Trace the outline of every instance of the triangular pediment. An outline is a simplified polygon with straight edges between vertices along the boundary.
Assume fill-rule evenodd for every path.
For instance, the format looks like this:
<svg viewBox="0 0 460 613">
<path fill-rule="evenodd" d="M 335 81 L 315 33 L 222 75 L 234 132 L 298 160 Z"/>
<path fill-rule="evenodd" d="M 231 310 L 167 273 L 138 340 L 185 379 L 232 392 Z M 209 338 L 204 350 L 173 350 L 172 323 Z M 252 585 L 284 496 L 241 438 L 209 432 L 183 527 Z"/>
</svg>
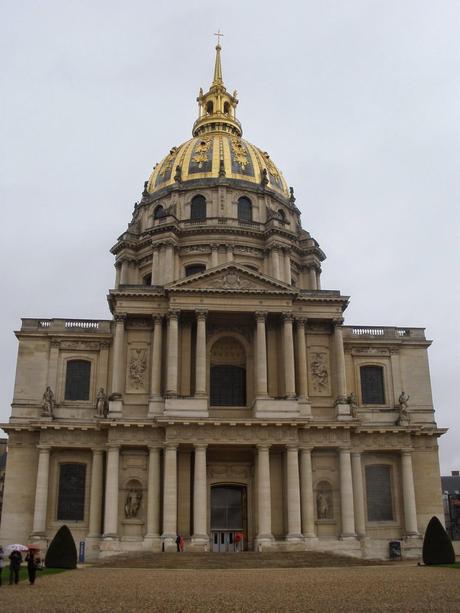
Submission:
<svg viewBox="0 0 460 613">
<path fill-rule="evenodd" d="M 181 292 L 256 293 L 263 293 L 296 295 L 299 290 L 283 282 L 278 281 L 270 277 L 248 269 L 243 266 L 233 263 L 226 263 L 167 285 L 165 289 L 170 292 Z"/>
</svg>

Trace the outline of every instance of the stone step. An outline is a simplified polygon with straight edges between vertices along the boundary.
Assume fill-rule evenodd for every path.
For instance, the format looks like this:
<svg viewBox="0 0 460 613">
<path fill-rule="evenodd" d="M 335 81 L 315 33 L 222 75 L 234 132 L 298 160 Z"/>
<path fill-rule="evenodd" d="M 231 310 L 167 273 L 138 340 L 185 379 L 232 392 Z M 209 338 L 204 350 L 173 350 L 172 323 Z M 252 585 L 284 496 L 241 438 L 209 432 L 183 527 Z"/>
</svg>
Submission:
<svg viewBox="0 0 460 613">
<path fill-rule="evenodd" d="M 271 568 L 327 567 L 352 566 L 364 566 L 385 564 L 385 562 L 374 560 L 367 560 L 329 553 L 311 552 L 276 552 L 206 553 L 192 552 L 174 553 L 164 553 L 142 552 L 125 553 L 100 560 L 95 565 L 99 567 L 127 568 L 186 569 L 220 569 Z"/>
</svg>

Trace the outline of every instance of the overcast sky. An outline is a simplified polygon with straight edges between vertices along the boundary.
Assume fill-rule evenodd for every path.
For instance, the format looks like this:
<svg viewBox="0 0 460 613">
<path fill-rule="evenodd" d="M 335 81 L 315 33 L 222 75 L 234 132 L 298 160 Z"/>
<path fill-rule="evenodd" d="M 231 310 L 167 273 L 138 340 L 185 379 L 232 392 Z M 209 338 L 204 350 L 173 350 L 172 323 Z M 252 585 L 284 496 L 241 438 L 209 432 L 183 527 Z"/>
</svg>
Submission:
<svg viewBox="0 0 460 613">
<path fill-rule="evenodd" d="M 460 56 L 459 45 L 460 7 L 458 0 L 385 0 L 211 1 L 1 0 L 0 19 L 0 200 L 2 218 L 0 328 L 0 421 L 8 420 L 13 389 L 17 342 L 12 331 L 20 327 L 20 317 L 110 318 L 105 295 L 114 282 L 113 258 L 108 251 L 131 218 L 132 209 L 154 164 L 191 135 L 198 89 L 211 83 L 216 29 L 224 31 L 222 59 L 225 85 L 239 92 L 238 114 L 246 138 L 269 153 L 295 191 L 304 226 L 319 242 L 328 257 L 323 266 L 323 287 L 352 296 L 345 324 L 421 326 L 434 342 L 429 351 L 437 425 L 451 429 L 440 441 L 442 472 L 460 468 L 460 417 L 458 384 L 460 360 L 459 279 Z"/>
</svg>

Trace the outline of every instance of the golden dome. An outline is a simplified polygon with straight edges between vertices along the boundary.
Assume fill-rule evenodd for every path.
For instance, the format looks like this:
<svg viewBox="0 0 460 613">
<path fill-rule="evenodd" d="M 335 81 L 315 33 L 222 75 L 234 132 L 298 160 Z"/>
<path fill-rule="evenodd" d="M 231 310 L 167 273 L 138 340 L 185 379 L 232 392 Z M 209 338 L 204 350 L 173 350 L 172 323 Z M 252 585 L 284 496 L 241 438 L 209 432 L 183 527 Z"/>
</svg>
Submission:
<svg viewBox="0 0 460 613">
<path fill-rule="evenodd" d="M 241 123 L 236 119 L 237 93 L 229 94 L 223 83 L 220 54 L 221 48 L 219 43 L 216 47 L 216 56 L 213 81 L 208 92 L 204 93 L 201 88 L 197 99 L 199 110 L 199 115 L 193 126 L 193 138 L 177 147 L 173 147 L 165 158 L 155 166 L 148 182 L 147 191 L 151 194 L 173 185 L 204 179 L 222 179 L 233 180 L 265 187 L 289 199 L 289 191 L 285 179 L 268 154 L 242 138 Z"/>
</svg>

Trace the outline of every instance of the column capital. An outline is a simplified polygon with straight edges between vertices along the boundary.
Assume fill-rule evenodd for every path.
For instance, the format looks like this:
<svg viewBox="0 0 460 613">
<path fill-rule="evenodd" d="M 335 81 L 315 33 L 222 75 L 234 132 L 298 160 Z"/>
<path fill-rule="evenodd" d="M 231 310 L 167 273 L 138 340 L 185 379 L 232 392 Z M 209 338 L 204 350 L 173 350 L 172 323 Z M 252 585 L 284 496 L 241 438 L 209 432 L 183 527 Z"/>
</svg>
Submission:
<svg viewBox="0 0 460 613">
<path fill-rule="evenodd" d="M 196 309 L 195 312 L 197 320 L 206 320 L 208 314 L 208 310 L 203 308 L 198 308 L 200 309 Z"/>
<path fill-rule="evenodd" d="M 308 322 L 308 317 L 302 316 L 295 316 L 295 322 L 298 328 L 304 328 Z"/>
<path fill-rule="evenodd" d="M 106 446 L 107 451 L 109 451 L 120 450 L 121 446 L 121 444 L 117 443 L 107 443 Z"/>
<path fill-rule="evenodd" d="M 256 321 L 265 321 L 268 314 L 266 311 L 256 311 L 255 314 Z"/>
<path fill-rule="evenodd" d="M 50 452 L 52 447 L 51 445 L 42 444 L 38 444 L 40 445 L 37 445 L 37 449 L 38 449 L 40 453 Z"/>
<path fill-rule="evenodd" d="M 291 322 L 294 320 L 294 316 L 292 312 L 282 312 L 281 314 L 284 322 L 288 321 L 292 321 Z"/>
<path fill-rule="evenodd" d="M 124 324 L 127 318 L 127 313 L 117 313 L 115 314 L 114 315 L 114 320 L 116 324 L 122 323 L 123 324 Z"/>
<path fill-rule="evenodd" d="M 172 319 L 178 320 L 180 314 L 180 310 L 172 309 L 168 311 L 167 316 L 168 320 L 174 320 Z"/>
<path fill-rule="evenodd" d="M 340 453 L 345 453 L 350 454 L 352 452 L 352 448 L 348 446 L 340 446 L 338 449 Z"/>
<path fill-rule="evenodd" d="M 147 446 L 149 450 L 149 452 L 157 450 L 160 451 L 163 447 L 163 445 L 159 443 L 155 443 L 157 444 L 150 444 Z"/>
<path fill-rule="evenodd" d="M 299 445 L 296 443 L 289 443 L 285 445 L 286 450 L 289 451 L 294 451 L 298 452 L 299 450 Z"/>
<path fill-rule="evenodd" d="M 100 454 L 104 453 L 106 449 L 103 447 L 92 447 L 91 449 L 92 453 L 96 455 L 96 454 Z"/>
<path fill-rule="evenodd" d="M 259 443 L 261 444 L 257 444 L 256 446 L 259 452 L 262 451 L 269 451 L 271 447 L 271 444 L 265 443 Z"/>
<path fill-rule="evenodd" d="M 154 313 L 153 315 L 152 313 L 152 319 L 154 320 L 154 324 L 160 323 L 161 325 L 164 315 L 158 313 Z"/>
<path fill-rule="evenodd" d="M 217 244 L 211 244 L 211 251 L 217 251 L 219 249 L 219 245 Z"/>
<path fill-rule="evenodd" d="M 164 447 L 165 451 L 172 450 L 177 450 L 177 449 L 179 445 L 178 443 L 168 442 L 167 441 L 164 445 Z"/>
<path fill-rule="evenodd" d="M 299 444 L 299 451 L 303 452 L 307 452 L 311 453 L 313 451 L 314 447 L 310 445 L 307 445 Z"/>
<path fill-rule="evenodd" d="M 401 448 L 400 451 L 401 455 L 409 456 L 412 455 L 413 449 L 411 448 Z"/>
<path fill-rule="evenodd" d="M 194 447 L 195 451 L 198 450 L 206 450 L 208 446 L 208 444 L 206 443 L 194 443 Z"/>
<path fill-rule="evenodd" d="M 336 318 L 335 317 L 332 321 L 333 325 L 335 328 L 340 327 L 342 326 L 344 322 L 344 318 L 340 317 Z"/>
<path fill-rule="evenodd" d="M 351 455 L 357 457 L 357 456 L 361 457 L 362 455 L 362 450 L 353 449 L 352 451 L 351 449 Z"/>
</svg>

